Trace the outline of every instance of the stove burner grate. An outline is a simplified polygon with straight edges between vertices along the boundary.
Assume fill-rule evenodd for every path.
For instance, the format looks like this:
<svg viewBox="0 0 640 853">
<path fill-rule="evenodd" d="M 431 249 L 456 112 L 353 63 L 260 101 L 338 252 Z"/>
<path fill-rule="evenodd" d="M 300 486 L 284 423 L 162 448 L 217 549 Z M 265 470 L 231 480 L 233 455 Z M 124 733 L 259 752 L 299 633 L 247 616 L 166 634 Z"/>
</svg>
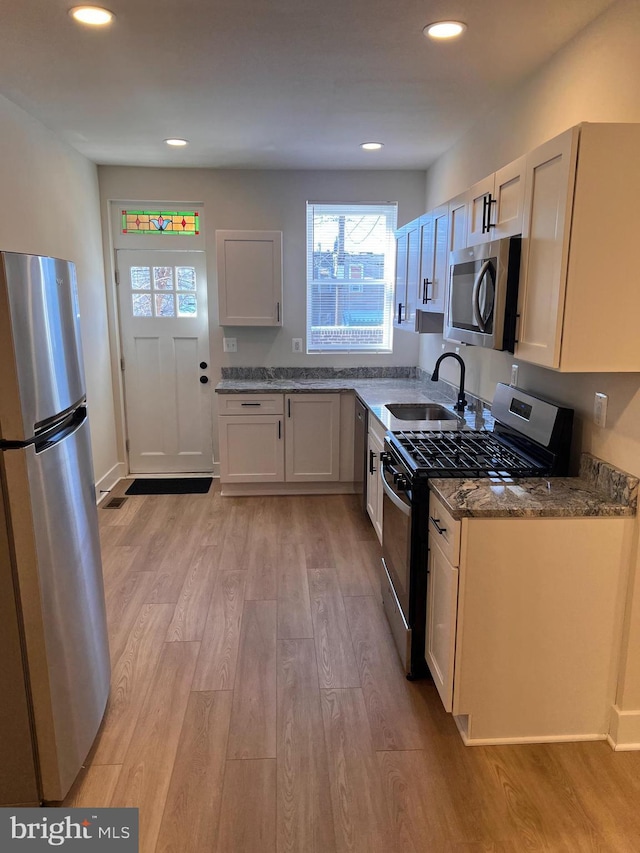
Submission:
<svg viewBox="0 0 640 853">
<path fill-rule="evenodd" d="M 411 465 L 417 475 L 469 477 L 486 476 L 506 477 L 513 476 L 534 476 L 543 473 L 545 466 L 517 452 L 495 438 L 492 433 L 480 431 L 418 431 L 394 432 L 394 439 L 403 450 L 406 457 L 411 461 Z"/>
</svg>

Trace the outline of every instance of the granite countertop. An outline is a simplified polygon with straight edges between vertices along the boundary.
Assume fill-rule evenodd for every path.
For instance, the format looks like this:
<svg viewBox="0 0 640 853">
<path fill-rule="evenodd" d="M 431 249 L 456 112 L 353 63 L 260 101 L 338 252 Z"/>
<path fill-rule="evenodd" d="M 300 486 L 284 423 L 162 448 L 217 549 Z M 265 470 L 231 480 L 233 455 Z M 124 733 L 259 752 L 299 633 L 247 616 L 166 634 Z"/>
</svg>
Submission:
<svg viewBox="0 0 640 853">
<path fill-rule="evenodd" d="M 430 429 L 445 430 L 493 430 L 493 420 L 488 405 L 467 392 L 466 396 L 469 403 L 462 418 L 451 420 L 409 421 L 396 418 L 386 408 L 386 403 L 439 403 L 455 415 L 453 407 L 455 398 L 446 382 L 431 383 L 428 379 L 410 378 L 369 378 L 356 376 L 340 378 L 303 378 L 223 379 L 215 388 L 216 393 L 330 393 L 355 392 L 374 417 L 389 431 Z"/>
<path fill-rule="evenodd" d="M 429 481 L 430 488 L 442 502 L 454 518 L 549 517 L 627 517 L 636 515 L 638 479 L 587 453 L 582 453 L 579 477 L 493 479 L 433 479 Z"/>
</svg>

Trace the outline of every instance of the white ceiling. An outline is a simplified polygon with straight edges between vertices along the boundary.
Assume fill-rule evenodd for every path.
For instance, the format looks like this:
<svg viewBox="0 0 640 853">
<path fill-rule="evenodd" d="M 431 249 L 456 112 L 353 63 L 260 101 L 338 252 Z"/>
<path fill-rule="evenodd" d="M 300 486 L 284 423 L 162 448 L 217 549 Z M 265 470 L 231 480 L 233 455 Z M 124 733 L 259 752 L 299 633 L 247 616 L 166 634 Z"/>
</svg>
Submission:
<svg viewBox="0 0 640 853">
<path fill-rule="evenodd" d="M 611 4 L 613 0 L 315 0 L 108 0 L 104 4 L 118 16 L 108 31 L 78 26 L 66 12 L 75 3 L 62 0 L 16 0 L 3 3 L 0 15 L 0 83 L 2 94 L 27 110 L 95 163 L 152 166 L 195 166 L 229 168 L 426 168 L 480 117 Z M 425 24 L 442 18 L 464 20 L 469 26 L 462 38 L 452 43 L 432 43 L 421 34 Z M 169 149 L 161 140 L 182 135 L 192 143 L 185 149 Z M 358 143 L 369 140 L 385 142 L 382 152 L 362 152 Z"/>
</svg>

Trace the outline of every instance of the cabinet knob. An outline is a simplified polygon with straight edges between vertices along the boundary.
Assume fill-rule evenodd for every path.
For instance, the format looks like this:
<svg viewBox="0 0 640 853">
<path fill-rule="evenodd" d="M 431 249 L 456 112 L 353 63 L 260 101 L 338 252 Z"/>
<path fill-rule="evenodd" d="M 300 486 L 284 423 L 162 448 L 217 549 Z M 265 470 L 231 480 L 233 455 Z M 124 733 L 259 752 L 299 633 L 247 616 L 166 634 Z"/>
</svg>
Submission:
<svg viewBox="0 0 640 853">
<path fill-rule="evenodd" d="M 200 376 L 199 380 L 201 384 L 207 384 L 209 381 L 208 377 L 206 376 Z"/>
<path fill-rule="evenodd" d="M 202 361 L 201 363 L 200 361 L 199 367 L 204 370 L 204 368 L 205 370 L 208 366 L 207 362 Z"/>
</svg>

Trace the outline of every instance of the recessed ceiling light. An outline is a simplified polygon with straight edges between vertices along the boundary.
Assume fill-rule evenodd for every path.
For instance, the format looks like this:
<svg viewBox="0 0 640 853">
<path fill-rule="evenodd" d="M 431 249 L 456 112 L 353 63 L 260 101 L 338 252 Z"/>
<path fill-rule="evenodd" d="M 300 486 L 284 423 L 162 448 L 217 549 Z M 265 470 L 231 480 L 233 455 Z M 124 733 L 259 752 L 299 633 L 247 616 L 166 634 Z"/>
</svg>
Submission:
<svg viewBox="0 0 640 853">
<path fill-rule="evenodd" d="M 69 10 L 69 14 L 76 20 L 82 23 L 94 26 L 102 26 L 111 23 L 115 16 L 112 12 L 104 8 L 95 6 L 77 6 Z"/>
<path fill-rule="evenodd" d="M 163 140 L 167 145 L 175 147 L 183 147 L 188 145 L 188 141 L 184 139 L 178 138 L 170 138 Z"/>
<path fill-rule="evenodd" d="M 378 150 L 383 147 L 383 143 L 377 142 L 363 142 L 360 147 L 365 150 Z"/>
<path fill-rule="evenodd" d="M 454 21 L 440 21 L 428 25 L 423 29 L 423 33 L 433 39 L 448 39 L 457 37 L 467 28 L 465 23 Z"/>
</svg>

